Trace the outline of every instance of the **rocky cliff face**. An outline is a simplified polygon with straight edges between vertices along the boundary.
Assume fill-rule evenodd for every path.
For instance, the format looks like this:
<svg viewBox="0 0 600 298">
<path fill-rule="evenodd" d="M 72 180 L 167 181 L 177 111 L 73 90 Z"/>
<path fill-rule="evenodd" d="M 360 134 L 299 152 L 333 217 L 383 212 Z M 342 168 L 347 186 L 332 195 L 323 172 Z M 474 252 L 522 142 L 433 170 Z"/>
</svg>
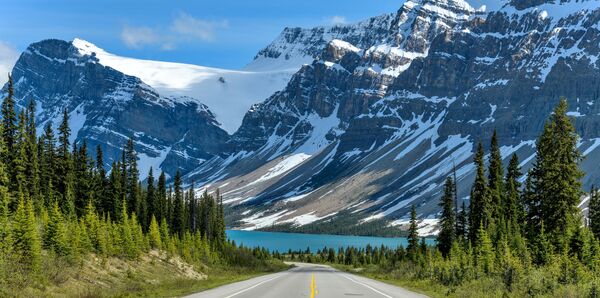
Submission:
<svg viewBox="0 0 600 298">
<path fill-rule="evenodd" d="M 104 52 L 99 60 L 94 51 L 67 42 L 45 41 L 31 46 L 22 56 L 14 70 L 17 97 L 22 106 L 32 97 L 38 102 L 39 123 L 58 122 L 63 107 L 70 112 L 76 137 L 100 144 L 114 156 L 128 137 L 133 135 L 137 139 L 142 164 L 160 166 L 171 174 L 177 168 L 184 169 L 186 180 L 211 191 L 220 189 L 228 206 L 230 225 L 248 229 L 285 225 L 297 226 L 376 223 L 380 225 L 404 226 L 411 205 L 415 205 L 423 221 L 422 232 L 430 233 L 439 211 L 438 204 L 444 179 L 456 170 L 460 198 L 467 201 L 473 177 L 472 155 L 478 141 L 488 145 L 493 129 L 497 128 L 505 160 L 516 152 L 526 170 L 534 159 L 535 141 L 544 123 L 561 96 L 566 96 L 581 139 L 580 149 L 586 157 L 581 167 L 588 173 L 584 180 L 586 187 L 600 182 L 597 163 L 600 159 L 600 75 L 598 61 L 600 50 L 600 1 L 506 1 L 495 11 L 486 11 L 461 0 L 409 0 L 395 13 L 372 18 L 356 24 L 308 29 L 288 28 L 270 45 L 261 51 L 237 79 L 254 71 L 275 83 L 290 79 L 286 86 L 252 107 L 245 115 L 239 129 L 230 135 L 221 130 L 212 113 L 195 99 L 182 96 L 162 96 L 139 79 L 106 66 L 115 57 Z M 148 77 L 144 79 L 159 85 L 177 86 L 171 77 Z M 155 65 L 153 69 L 170 69 L 177 66 Z M 149 66 L 137 60 L 129 64 Z M 283 70 L 273 77 L 272 69 Z M 126 71 L 140 71 L 136 66 Z M 207 69 L 187 68 L 203 72 Z"/>
<path fill-rule="evenodd" d="M 219 127 L 217 121 L 207 107 L 188 97 L 161 96 L 154 89 L 135 77 L 129 76 L 99 63 L 94 53 L 86 53 L 72 43 L 58 40 L 46 40 L 29 46 L 16 63 L 12 73 L 15 84 L 15 95 L 18 106 L 24 107 L 32 100 L 36 101 L 38 130 L 42 132 L 44 125 L 51 124 L 55 129 L 62 118 L 62 112 L 66 109 L 69 113 L 72 132 L 71 141 L 87 140 L 91 153 L 95 155 L 95 145 L 101 145 L 105 152 L 107 166 L 113 160 L 118 157 L 123 146 L 129 137 L 134 137 L 140 160 L 140 168 L 142 175 L 146 175 L 149 167 L 161 168 L 171 175 L 178 169 L 188 171 L 219 154 L 223 154 L 223 146 L 230 136 Z"/>
<path fill-rule="evenodd" d="M 201 167 L 188 177 L 212 182 L 209 188 L 220 187 L 237 216 L 231 218 L 244 228 L 259 228 L 279 224 L 304 225 L 320 221 L 336 221 L 351 214 L 359 223 L 385 218 L 393 225 L 404 224 L 410 206 L 415 204 L 421 217 L 436 218 L 443 180 L 456 168 L 461 197 L 467 200 L 472 179 L 472 155 L 477 142 L 482 141 L 487 145 L 493 129 L 498 129 L 504 158 L 517 153 L 526 169 L 534 158 L 535 142 L 547 117 L 562 95 L 567 97 L 582 140 L 579 148 L 587 157 L 582 166 L 588 173 L 584 181 L 587 186 L 599 180 L 595 165 L 600 155 L 600 136 L 597 99 L 600 84 L 598 69 L 600 6 L 598 1 L 564 1 L 559 3 L 513 2 L 496 11 L 487 12 L 474 8 L 464 1 L 406 1 L 397 13 L 374 18 L 354 25 L 309 29 L 286 29 L 274 43 L 259 53 L 256 59 L 292 59 L 311 55 L 316 60 L 300 69 L 285 89 L 252 108 L 246 115 L 242 125 L 229 142 L 239 154 L 218 162 L 220 171 Z"/>
</svg>

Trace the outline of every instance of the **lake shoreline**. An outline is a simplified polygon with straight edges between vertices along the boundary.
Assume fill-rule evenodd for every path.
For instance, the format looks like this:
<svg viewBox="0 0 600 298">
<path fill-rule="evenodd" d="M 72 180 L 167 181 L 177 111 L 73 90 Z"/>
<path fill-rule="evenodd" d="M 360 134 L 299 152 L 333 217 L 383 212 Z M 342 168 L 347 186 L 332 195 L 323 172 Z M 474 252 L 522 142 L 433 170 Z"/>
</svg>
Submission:
<svg viewBox="0 0 600 298">
<path fill-rule="evenodd" d="M 313 252 L 325 248 L 332 248 L 337 249 L 351 247 L 359 248 L 387 246 L 391 248 L 406 247 L 408 243 L 406 237 L 383 237 L 318 234 L 279 232 L 257 231 L 233 230 L 226 230 L 227 238 L 239 245 L 252 248 L 257 247 L 264 248 L 272 252 L 277 251 L 281 253 L 291 251 L 304 251 L 308 249 Z M 435 244 L 435 238 L 424 238 L 428 244 Z"/>
</svg>

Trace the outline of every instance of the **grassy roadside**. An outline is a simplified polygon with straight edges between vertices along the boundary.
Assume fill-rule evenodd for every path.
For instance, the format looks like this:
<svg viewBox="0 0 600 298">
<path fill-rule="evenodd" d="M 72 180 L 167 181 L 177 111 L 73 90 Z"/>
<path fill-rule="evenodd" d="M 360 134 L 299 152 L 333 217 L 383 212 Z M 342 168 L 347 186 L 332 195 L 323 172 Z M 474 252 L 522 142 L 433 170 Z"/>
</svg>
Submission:
<svg viewBox="0 0 600 298">
<path fill-rule="evenodd" d="M 118 294 L 108 296 L 112 297 L 177 297 L 189 295 L 207 290 L 231 283 L 237 282 L 272 273 L 273 272 L 255 271 L 239 268 L 230 268 L 228 269 L 216 269 L 209 272 L 207 278 L 203 280 L 185 279 L 170 279 L 162 281 L 160 284 L 152 285 L 142 285 L 135 283 L 130 283 Z M 134 291 L 131 291 L 131 286 L 142 286 Z"/>
<path fill-rule="evenodd" d="M 427 280 L 415 280 L 395 279 L 388 275 L 365 270 L 365 268 L 355 268 L 352 266 L 336 264 L 327 264 L 341 271 L 347 272 L 376 280 L 393 285 L 398 286 L 411 291 L 431 297 L 447 297 L 447 292 L 446 288 Z"/>
<path fill-rule="evenodd" d="M 11 297 L 179 297 L 199 292 L 220 286 L 287 269 L 290 267 L 278 261 L 269 261 L 266 265 L 256 268 L 241 267 L 218 265 L 205 266 L 201 264 L 194 266 L 185 262 L 180 257 L 169 257 L 157 251 L 152 251 L 136 260 L 125 260 L 117 258 L 103 258 L 93 255 L 87 257 L 79 263 L 73 264 L 57 258 L 51 258 L 45 263 L 39 276 L 20 280 L 16 276 L 14 282 L 23 285 L 5 293 Z"/>
<path fill-rule="evenodd" d="M 390 284 L 395 285 L 414 292 L 426 295 L 433 298 L 442 297 L 478 298 L 483 297 L 497 298 L 514 297 L 597 297 L 589 294 L 593 292 L 592 287 L 594 287 L 594 283 L 584 282 L 577 284 L 558 284 L 552 281 L 549 277 L 548 268 L 543 268 L 532 270 L 527 276 L 523 276 L 520 282 L 515 285 L 513 291 L 507 292 L 501 279 L 497 277 L 483 276 L 477 279 L 470 280 L 455 286 L 445 286 L 430 279 L 417 279 L 407 278 L 407 273 L 398 270 L 386 271 L 382 271 L 372 264 L 363 268 L 355 268 L 351 266 L 335 264 L 328 264 L 339 270 L 355 274 Z"/>
</svg>

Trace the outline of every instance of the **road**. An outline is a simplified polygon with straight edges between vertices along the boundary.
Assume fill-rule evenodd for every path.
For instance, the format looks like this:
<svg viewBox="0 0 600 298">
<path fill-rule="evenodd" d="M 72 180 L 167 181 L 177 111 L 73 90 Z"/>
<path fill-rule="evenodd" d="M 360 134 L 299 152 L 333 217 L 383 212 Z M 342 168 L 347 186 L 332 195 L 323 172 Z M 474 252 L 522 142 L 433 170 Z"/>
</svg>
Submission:
<svg viewBox="0 0 600 298">
<path fill-rule="evenodd" d="M 416 293 L 391 285 L 363 277 L 343 272 L 324 265 L 293 263 L 296 267 L 289 270 L 219 287 L 208 291 L 197 293 L 187 297 L 194 298 L 285 298 L 308 297 L 313 298 L 362 297 L 385 298 L 421 298 L 427 296 Z"/>
</svg>

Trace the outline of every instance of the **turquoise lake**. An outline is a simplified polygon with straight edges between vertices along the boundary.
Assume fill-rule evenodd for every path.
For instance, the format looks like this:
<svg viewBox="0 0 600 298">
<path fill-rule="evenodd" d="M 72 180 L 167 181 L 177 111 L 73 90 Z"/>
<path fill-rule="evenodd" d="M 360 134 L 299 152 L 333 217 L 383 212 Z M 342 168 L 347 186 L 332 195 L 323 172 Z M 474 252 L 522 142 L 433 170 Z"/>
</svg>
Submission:
<svg viewBox="0 0 600 298">
<path fill-rule="evenodd" d="M 392 248 L 396 248 L 401 245 L 407 247 L 407 238 L 401 238 L 370 237 L 360 236 L 349 236 L 337 235 L 315 234 L 306 234 L 271 232 L 228 230 L 226 232 L 228 238 L 235 241 L 237 245 L 242 244 L 247 247 L 263 247 L 273 251 L 286 252 L 290 249 L 294 251 L 299 250 L 304 250 L 308 247 L 314 252 L 325 247 L 337 249 L 341 247 L 346 247 L 351 246 L 360 248 L 364 248 L 369 244 L 374 247 L 384 245 Z M 435 239 L 427 238 L 426 242 L 431 245 L 435 244 Z"/>
</svg>

